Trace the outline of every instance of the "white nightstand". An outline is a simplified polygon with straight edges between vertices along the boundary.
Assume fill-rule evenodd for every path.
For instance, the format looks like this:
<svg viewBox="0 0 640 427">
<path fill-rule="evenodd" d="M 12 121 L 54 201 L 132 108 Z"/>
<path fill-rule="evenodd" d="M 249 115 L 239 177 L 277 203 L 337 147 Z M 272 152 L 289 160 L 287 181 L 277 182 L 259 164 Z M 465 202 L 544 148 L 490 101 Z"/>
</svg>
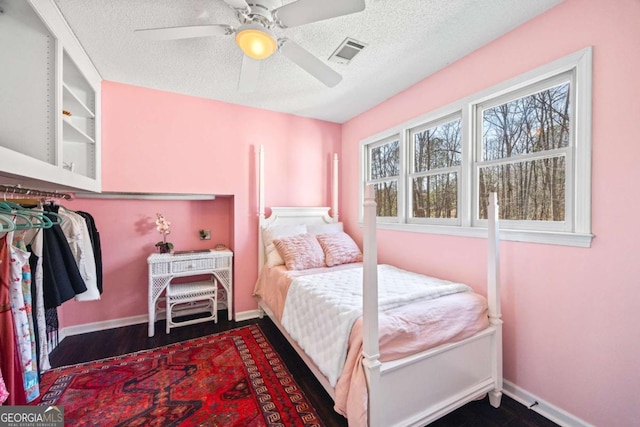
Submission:
<svg viewBox="0 0 640 427">
<path fill-rule="evenodd" d="M 149 281 L 148 288 L 148 304 L 149 322 L 148 337 L 153 336 L 158 312 L 165 311 L 164 307 L 159 307 L 159 302 L 165 299 L 161 296 L 172 279 L 180 277 L 186 277 L 208 275 L 212 275 L 213 283 L 221 285 L 224 291 L 218 294 L 226 294 L 226 301 L 219 301 L 228 308 L 228 319 L 231 320 L 233 316 L 233 296 L 232 263 L 233 253 L 228 250 L 220 251 L 212 250 L 194 251 L 170 254 L 152 254 L 147 258 L 149 270 L 148 277 Z"/>
</svg>

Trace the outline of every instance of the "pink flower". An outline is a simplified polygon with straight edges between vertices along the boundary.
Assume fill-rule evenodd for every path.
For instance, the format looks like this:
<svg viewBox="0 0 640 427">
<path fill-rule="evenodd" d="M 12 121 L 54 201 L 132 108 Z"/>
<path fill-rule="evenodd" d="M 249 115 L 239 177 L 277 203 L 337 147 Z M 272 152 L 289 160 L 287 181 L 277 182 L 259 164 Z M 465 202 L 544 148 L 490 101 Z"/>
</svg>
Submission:
<svg viewBox="0 0 640 427">
<path fill-rule="evenodd" d="M 158 232 L 164 236 L 165 236 L 171 233 L 170 232 L 169 228 L 171 223 L 165 219 L 163 215 L 159 213 L 156 214 L 157 217 L 155 224 L 156 222 Z"/>
</svg>

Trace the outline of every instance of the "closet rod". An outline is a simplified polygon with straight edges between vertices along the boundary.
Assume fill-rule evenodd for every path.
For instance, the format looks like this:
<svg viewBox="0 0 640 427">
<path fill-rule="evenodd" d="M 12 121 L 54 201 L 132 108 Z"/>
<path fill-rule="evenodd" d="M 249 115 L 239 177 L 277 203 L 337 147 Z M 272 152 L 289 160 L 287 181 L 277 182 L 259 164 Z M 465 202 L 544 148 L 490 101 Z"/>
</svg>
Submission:
<svg viewBox="0 0 640 427">
<path fill-rule="evenodd" d="M 72 196 L 67 193 L 62 193 L 55 191 L 46 191 L 18 186 L 12 186 L 4 185 L 0 184 L 0 193 L 4 193 L 5 199 L 7 194 L 16 194 L 48 198 L 59 198 L 67 200 L 71 200 Z"/>
</svg>

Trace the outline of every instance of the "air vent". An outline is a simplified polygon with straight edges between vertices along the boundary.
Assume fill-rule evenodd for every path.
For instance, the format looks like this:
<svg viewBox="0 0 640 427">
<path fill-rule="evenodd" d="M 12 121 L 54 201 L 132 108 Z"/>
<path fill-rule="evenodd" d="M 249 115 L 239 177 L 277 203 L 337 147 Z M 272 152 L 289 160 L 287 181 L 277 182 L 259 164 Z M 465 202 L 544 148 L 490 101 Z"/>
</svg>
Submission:
<svg viewBox="0 0 640 427">
<path fill-rule="evenodd" d="M 329 58 L 329 61 L 335 62 L 341 64 L 346 64 L 350 63 L 357 54 L 368 45 L 351 38 L 346 38 L 341 44 L 333 53 Z"/>
</svg>

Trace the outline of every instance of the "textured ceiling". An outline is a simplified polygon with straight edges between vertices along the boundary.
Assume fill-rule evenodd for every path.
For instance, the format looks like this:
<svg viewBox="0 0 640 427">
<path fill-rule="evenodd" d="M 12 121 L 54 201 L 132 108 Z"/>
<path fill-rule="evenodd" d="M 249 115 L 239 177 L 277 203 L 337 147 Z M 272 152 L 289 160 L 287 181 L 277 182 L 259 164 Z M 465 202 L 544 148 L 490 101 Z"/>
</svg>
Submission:
<svg viewBox="0 0 640 427">
<path fill-rule="evenodd" d="M 190 95 L 335 122 L 342 123 L 367 110 L 518 26 L 563 0 L 367 0 L 365 10 L 359 13 L 289 29 L 278 29 L 274 31 L 278 37 L 286 36 L 326 62 L 344 77 L 336 87 L 328 88 L 282 55 L 276 54 L 261 62 L 260 82 L 253 94 L 238 93 L 237 86 L 242 56 L 231 35 L 169 41 L 149 41 L 133 33 L 135 29 L 219 23 L 239 26 L 235 13 L 223 0 L 54 0 L 102 76 L 106 80 Z M 328 62 L 328 58 L 347 36 L 369 45 L 349 64 L 344 65 Z"/>
</svg>

